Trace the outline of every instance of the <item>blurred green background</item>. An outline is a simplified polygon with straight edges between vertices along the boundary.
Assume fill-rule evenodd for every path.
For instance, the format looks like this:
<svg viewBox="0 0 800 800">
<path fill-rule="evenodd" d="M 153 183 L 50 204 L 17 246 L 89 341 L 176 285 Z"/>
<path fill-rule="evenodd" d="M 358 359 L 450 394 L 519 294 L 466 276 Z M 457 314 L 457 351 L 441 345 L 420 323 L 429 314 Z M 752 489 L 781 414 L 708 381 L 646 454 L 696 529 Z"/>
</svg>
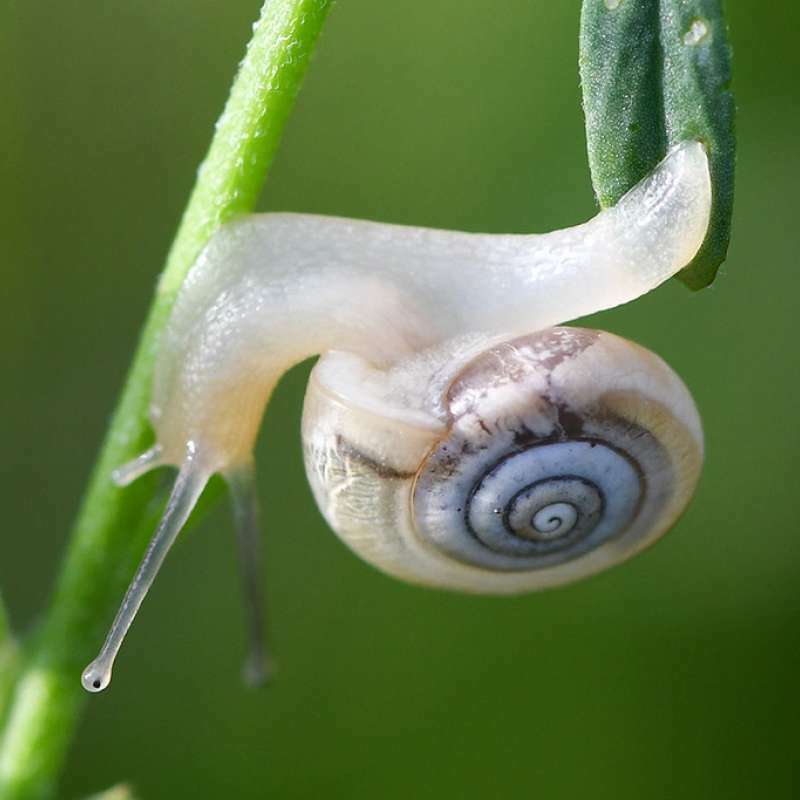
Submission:
<svg viewBox="0 0 800 800">
<path fill-rule="evenodd" d="M 110 692 L 92 697 L 59 794 L 71 799 L 125 779 L 145 798 L 482 798 L 486 797 L 711 798 L 794 797 L 800 632 L 797 393 L 800 388 L 797 338 L 798 92 L 800 8 L 791 0 L 728 2 L 739 113 L 738 192 L 730 257 L 713 289 L 693 295 L 675 281 L 628 307 L 598 315 L 591 323 L 640 341 L 663 355 L 691 386 L 705 420 L 708 456 L 698 495 L 678 527 L 658 546 L 618 569 L 569 588 L 511 599 L 466 597 L 410 587 L 383 576 L 353 557 L 326 528 L 313 503 L 302 469 L 298 428 L 307 364 L 287 376 L 267 414 L 258 454 L 268 560 L 269 599 L 280 674 L 268 690 L 249 692 L 238 683 L 243 637 L 231 526 L 224 505 L 183 539 L 168 561 L 123 650 Z M 18 625 L 30 626 L 45 605 L 73 516 L 136 340 L 159 270 L 259 6 L 258 0 L 64 3 L 3 2 L 0 6 L 0 147 L 2 439 L 0 582 Z M 577 81 L 578 2 L 411 0 L 401 3 L 340 0 L 332 12 L 264 193 L 261 208 L 328 213 L 467 230 L 539 232 L 581 221 L 593 213 Z"/>
</svg>

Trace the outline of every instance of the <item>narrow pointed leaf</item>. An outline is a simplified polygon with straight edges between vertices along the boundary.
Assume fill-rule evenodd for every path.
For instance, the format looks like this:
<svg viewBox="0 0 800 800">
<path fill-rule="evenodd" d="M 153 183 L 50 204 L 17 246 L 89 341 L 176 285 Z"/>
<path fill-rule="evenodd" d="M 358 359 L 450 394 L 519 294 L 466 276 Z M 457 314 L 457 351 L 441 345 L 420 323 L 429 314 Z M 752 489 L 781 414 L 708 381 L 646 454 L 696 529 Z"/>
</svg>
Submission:
<svg viewBox="0 0 800 800">
<path fill-rule="evenodd" d="M 727 252 L 733 201 L 735 152 L 733 95 L 730 90 L 730 50 L 720 0 L 584 0 L 581 19 L 580 64 L 590 167 L 594 188 L 601 207 L 612 205 L 659 162 L 669 147 L 689 138 L 704 142 L 710 158 L 713 198 L 711 220 L 706 239 L 692 262 L 678 276 L 694 290 L 710 285 Z"/>
</svg>

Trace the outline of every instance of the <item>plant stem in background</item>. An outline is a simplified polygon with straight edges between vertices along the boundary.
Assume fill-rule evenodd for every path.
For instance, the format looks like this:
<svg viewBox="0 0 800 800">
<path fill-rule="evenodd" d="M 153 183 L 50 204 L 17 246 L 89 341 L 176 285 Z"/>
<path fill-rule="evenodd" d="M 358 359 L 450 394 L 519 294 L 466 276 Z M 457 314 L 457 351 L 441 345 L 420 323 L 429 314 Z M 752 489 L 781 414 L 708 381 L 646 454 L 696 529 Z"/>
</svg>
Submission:
<svg viewBox="0 0 800 800">
<path fill-rule="evenodd" d="M 7 612 L 0 594 L 0 721 L 4 718 L 5 713 L 13 686 L 18 663 L 18 646 L 12 632 Z"/>
<path fill-rule="evenodd" d="M 125 385 L 81 507 L 47 613 L 26 651 L 0 742 L 0 796 L 5 800 L 39 798 L 51 794 L 86 698 L 80 683 L 81 669 L 93 655 L 144 550 L 160 510 L 155 479 L 146 476 L 124 491 L 115 487 L 109 478 L 113 469 L 143 450 L 152 436 L 147 419 L 152 371 L 159 337 L 184 277 L 212 233 L 231 216 L 253 209 L 330 4 L 330 0 L 266 0 L 173 243 Z"/>
<path fill-rule="evenodd" d="M 135 800 L 135 796 L 129 787 L 125 785 L 119 785 L 98 794 L 93 795 L 85 800 Z"/>
</svg>

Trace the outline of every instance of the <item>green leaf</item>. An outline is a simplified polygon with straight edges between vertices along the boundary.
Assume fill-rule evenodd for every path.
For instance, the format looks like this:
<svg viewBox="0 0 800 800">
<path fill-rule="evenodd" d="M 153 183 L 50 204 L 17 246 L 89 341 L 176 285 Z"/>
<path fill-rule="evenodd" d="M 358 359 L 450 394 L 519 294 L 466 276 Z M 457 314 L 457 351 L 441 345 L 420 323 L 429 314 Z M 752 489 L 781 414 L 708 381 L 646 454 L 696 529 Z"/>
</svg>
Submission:
<svg viewBox="0 0 800 800">
<path fill-rule="evenodd" d="M 671 146 L 689 138 L 703 141 L 709 156 L 712 185 L 711 218 L 706 238 L 692 262 L 678 276 L 695 290 L 710 285 L 727 254 L 733 202 L 735 150 L 734 102 L 730 87 L 730 50 L 720 0 L 583 0 L 579 58 L 591 175 L 598 202 L 604 208 L 616 203 L 624 193 L 650 172 Z"/>
</svg>

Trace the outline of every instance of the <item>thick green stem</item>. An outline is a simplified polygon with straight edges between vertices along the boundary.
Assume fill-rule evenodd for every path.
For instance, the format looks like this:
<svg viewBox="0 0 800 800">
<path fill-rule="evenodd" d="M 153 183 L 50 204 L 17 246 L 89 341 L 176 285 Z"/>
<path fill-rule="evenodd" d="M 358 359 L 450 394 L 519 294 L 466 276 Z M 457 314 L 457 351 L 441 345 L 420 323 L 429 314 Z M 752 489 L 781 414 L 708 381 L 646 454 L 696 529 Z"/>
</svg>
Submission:
<svg viewBox="0 0 800 800">
<path fill-rule="evenodd" d="M 124 388 L 77 519 L 49 609 L 26 654 L 24 667 L 17 683 L 0 744 L 0 796 L 6 800 L 44 797 L 52 792 L 85 699 L 80 682 L 81 669 L 94 654 L 153 529 L 160 505 L 154 479 L 146 477 L 122 491 L 111 484 L 111 470 L 143 450 L 152 436 L 147 419 L 152 369 L 159 337 L 183 279 L 199 253 L 217 227 L 233 215 L 253 209 L 331 0 L 267 0 L 226 104 L 170 252 Z"/>
</svg>

